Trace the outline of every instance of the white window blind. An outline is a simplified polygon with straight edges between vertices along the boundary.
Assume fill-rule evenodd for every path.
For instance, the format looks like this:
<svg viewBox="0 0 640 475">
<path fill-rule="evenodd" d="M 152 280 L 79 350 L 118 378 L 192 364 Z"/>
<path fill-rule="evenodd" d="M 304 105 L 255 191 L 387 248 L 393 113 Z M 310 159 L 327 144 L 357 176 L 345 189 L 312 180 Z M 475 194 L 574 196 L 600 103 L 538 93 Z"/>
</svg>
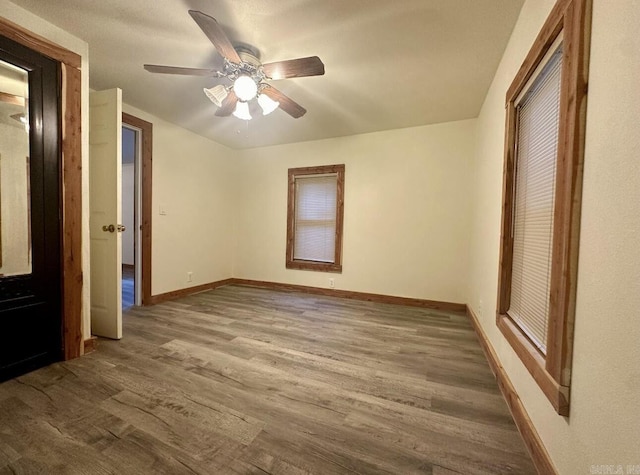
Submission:
<svg viewBox="0 0 640 475">
<path fill-rule="evenodd" d="M 337 196 L 337 174 L 297 177 L 295 181 L 295 217 L 294 259 L 331 263 L 335 263 L 335 247 Z"/>
<path fill-rule="evenodd" d="M 552 55 L 516 106 L 517 116 L 517 141 L 513 236 L 513 256 L 510 306 L 508 314 L 542 352 L 546 354 L 552 250 L 552 241 L 559 125 L 560 95 L 562 63 L 562 45 Z"/>
</svg>

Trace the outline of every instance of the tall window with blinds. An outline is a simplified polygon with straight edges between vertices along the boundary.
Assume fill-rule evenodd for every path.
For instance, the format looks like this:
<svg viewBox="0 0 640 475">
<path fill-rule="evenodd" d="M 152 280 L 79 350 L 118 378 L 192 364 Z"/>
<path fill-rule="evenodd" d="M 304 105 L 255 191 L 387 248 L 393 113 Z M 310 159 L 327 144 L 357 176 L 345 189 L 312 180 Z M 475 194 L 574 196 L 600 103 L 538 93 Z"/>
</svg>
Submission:
<svg viewBox="0 0 640 475">
<path fill-rule="evenodd" d="M 516 102 L 516 121 L 517 125 L 513 222 L 513 245 L 511 295 L 508 313 L 541 352 L 546 354 L 546 344 L 549 309 L 553 226 L 558 143 L 562 55 L 562 44 L 553 52 L 531 84 Z"/>
<path fill-rule="evenodd" d="M 324 175 L 303 176 L 295 178 L 295 222 L 294 259 L 318 262 L 335 263 L 335 234 L 337 199 L 337 174 Z"/>
<path fill-rule="evenodd" d="M 333 165 L 329 166 L 289 169 L 289 187 L 286 268 L 335 272 L 341 272 L 342 221 L 343 213 L 344 178 L 344 165 Z"/>
<path fill-rule="evenodd" d="M 505 94 L 506 127 L 496 325 L 559 415 L 568 415 L 573 349 L 583 161 L 587 102 L 591 0 L 558 0 Z"/>
</svg>

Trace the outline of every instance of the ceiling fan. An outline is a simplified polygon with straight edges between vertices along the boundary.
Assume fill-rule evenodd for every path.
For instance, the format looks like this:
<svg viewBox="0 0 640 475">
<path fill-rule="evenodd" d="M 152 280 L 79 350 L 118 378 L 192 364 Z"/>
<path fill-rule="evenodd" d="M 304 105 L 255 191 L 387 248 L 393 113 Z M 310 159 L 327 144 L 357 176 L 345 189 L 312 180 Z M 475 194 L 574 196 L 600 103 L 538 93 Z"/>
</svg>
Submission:
<svg viewBox="0 0 640 475">
<path fill-rule="evenodd" d="M 191 10 L 188 12 L 225 60 L 222 70 L 190 68 L 145 64 L 144 68 L 149 72 L 158 73 L 226 78 L 230 83 L 226 85 L 217 85 L 204 90 L 207 97 L 219 107 L 216 116 L 226 116 L 233 115 L 241 119 L 250 120 L 249 102 L 256 98 L 265 116 L 279 107 L 294 118 L 301 118 L 307 111 L 303 107 L 265 81 L 268 80 L 323 75 L 325 71 L 323 62 L 316 56 L 261 64 L 258 51 L 247 45 L 234 46 L 214 18 L 199 11 Z"/>
</svg>

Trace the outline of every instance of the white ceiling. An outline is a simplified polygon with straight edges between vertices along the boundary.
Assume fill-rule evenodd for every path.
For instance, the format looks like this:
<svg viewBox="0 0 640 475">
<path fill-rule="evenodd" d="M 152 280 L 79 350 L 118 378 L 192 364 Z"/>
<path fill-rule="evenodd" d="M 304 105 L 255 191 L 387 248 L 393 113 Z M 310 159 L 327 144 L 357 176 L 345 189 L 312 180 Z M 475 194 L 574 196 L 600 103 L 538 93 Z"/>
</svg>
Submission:
<svg viewBox="0 0 640 475">
<path fill-rule="evenodd" d="M 11 0 L 89 43 L 90 85 L 95 90 L 121 87 L 125 102 L 232 148 L 244 148 L 312 140 L 472 118 L 477 116 L 524 0 L 117 0 Z M 260 50 L 262 62 L 267 62 L 317 55 L 325 64 L 326 74 L 322 76 L 273 81 L 274 85 L 308 110 L 304 117 L 295 120 L 279 109 L 267 117 L 256 115 L 246 123 L 234 117 L 215 117 L 216 107 L 203 95 L 202 88 L 214 85 L 220 79 L 152 74 L 142 69 L 144 63 L 204 68 L 221 66 L 220 56 L 189 15 L 188 9 L 199 10 L 216 18 L 232 41 L 248 43 Z"/>
</svg>

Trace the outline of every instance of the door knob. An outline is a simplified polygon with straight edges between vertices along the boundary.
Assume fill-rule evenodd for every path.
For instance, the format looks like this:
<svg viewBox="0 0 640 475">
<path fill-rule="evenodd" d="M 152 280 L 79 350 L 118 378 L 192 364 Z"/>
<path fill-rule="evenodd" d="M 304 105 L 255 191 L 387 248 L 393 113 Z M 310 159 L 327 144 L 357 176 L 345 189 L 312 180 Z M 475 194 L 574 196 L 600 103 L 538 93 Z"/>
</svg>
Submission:
<svg viewBox="0 0 640 475">
<path fill-rule="evenodd" d="M 112 224 L 108 225 L 103 225 L 102 228 L 103 231 L 113 233 L 117 230 L 119 232 L 124 232 L 127 228 L 123 225 L 118 225 L 116 226 Z"/>
</svg>

